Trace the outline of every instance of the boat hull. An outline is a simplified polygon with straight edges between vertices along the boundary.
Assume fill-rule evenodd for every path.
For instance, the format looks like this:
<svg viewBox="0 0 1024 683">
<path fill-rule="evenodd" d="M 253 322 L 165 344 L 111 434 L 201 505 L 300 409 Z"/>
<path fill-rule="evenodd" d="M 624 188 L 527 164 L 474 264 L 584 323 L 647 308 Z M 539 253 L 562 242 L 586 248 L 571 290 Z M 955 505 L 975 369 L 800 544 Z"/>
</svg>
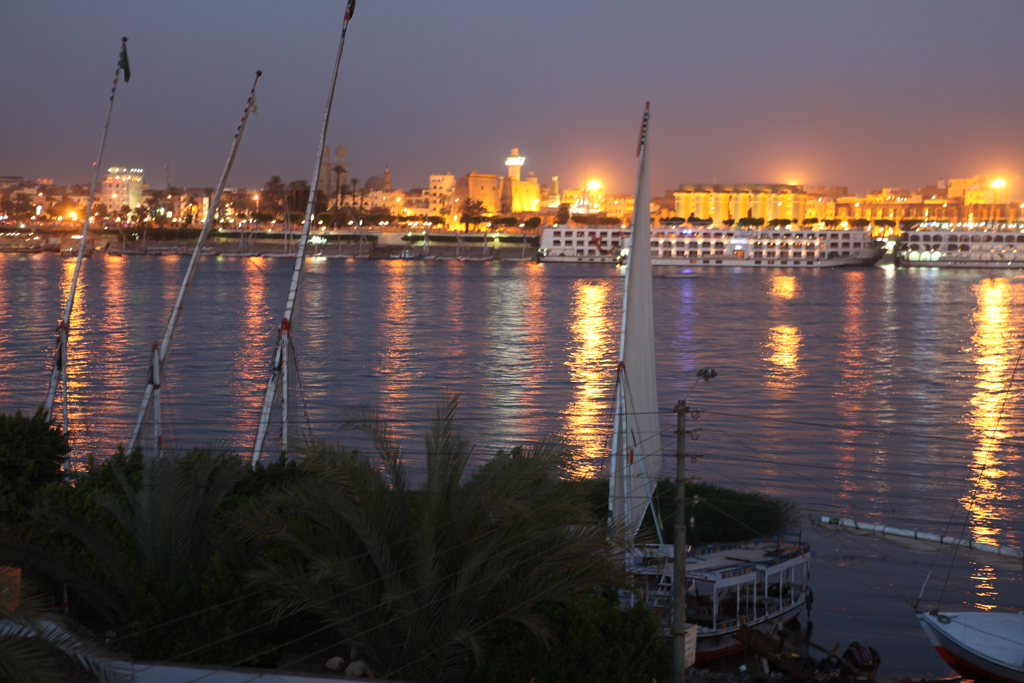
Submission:
<svg viewBox="0 0 1024 683">
<path fill-rule="evenodd" d="M 735 637 L 740 627 L 739 626 L 729 631 L 702 635 L 699 628 L 697 633 L 696 661 L 707 661 L 725 657 L 745 651 L 748 647 Z M 802 601 L 777 614 L 742 624 L 750 628 L 768 634 L 772 632 L 776 626 L 780 624 L 784 625 L 800 617 L 805 605 Z"/>
<path fill-rule="evenodd" d="M 901 236 L 900 241 L 894 249 L 897 265 L 905 267 L 916 267 L 966 269 L 1024 269 L 1024 233 L 1017 231 L 965 230 L 924 230 L 912 230 Z"/>
<path fill-rule="evenodd" d="M 1024 615 L 1001 613 L 928 613 L 918 612 L 917 617 L 933 646 L 946 663 L 961 674 L 973 678 L 979 677 L 1004 683 L 1024 683 Z"/>
<path fill-rule="evenodd" d="M 800 229 L 792 230 L 777 229 L 749 230 L 715 227 L 655 226 L 650 241 L 652 266 L 784 268 L 822 268 L 874 266 L 886 253 L 868 230 L 829 229 L 825 230 Z M 620 262 L 631 245 L 631 231 L 607 226 L 582 225 L 570 227 L 557 225 L 542 231 L 538 260 L 543 262 L 562 263 L 614 264 Z"/>
</svg>

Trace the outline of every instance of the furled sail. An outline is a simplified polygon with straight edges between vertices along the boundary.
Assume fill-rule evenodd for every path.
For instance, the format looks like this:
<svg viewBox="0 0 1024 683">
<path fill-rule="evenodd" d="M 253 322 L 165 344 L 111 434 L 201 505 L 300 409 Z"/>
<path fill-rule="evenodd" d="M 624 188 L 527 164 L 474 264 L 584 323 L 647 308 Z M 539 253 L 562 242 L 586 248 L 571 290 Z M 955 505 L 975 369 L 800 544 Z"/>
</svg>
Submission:
<svg viewBox="0 0 1024 683">
<path fill-rule="evenodd" d="M 656 380 L 650 239 L 650 196 L 647 152 L 649 103 L 645 109 L 638 148 L 639 165 L 632 224 L 631 248 L 627 260 L 619 361 L 616 388 L 613 437 L 610 467 L 609 514 L 611 521 L 623 525 L 629 542 L 635 537 L 652 496 L 656 479 L 662 463 Z"/>
</svg>

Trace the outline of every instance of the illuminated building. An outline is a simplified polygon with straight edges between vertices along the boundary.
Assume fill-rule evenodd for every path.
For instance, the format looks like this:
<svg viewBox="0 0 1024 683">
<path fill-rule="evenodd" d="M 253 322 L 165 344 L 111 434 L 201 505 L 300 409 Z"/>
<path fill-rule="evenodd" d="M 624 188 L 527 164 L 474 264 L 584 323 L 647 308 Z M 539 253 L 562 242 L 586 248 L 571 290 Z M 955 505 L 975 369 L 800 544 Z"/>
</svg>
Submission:
<svg viewBox="0 0 1024 683">
<path fill-rule="evenodd" d="M 453 197 L 454 213 L 458 214 L 460 210 L 459 206 L 468 201 L 480 201 L 486 214 L 536 212 L 540 210 L 540 186 L 536 177 L 531 174 L 523 181 L 520 177 L 521 170 L 526 158 L 518 155 L 518 148 L 513 148 L 511 156 L 506 159 L 508 176 L 480 174 L 475 171 L 460 178 L 455 182 Z"/>
<path fill-rule="evenodd" d="M 785 184 L 682 184 L 673 194 L 675 201 L 675 215 L 680 218 L 693 218 L 701 220 L 710 220 L 717 224 L 746 218 L 763 219 L 766 223 L 775 220 L 787 220 L 797 223 L 805 217 L 807 198 L 802 186 Z"/>
<path fill-rule="evenodd" d="M 134 208 L 142 202 L 143 185 L 143 169 L 137 168 L 110 167 L 97 194 L 97 201 L 104 204 L 110 214 L 116 214 L 124 206 Z"/>
<path fill-rule="evenodd" d="M 443 216 L 450 214 L 452 210 L 452 202 L 455 184 L 455 177 L 450 173 L 445 174 L 432 174 L 429 178 L 429 215 Z"/>
</svg>

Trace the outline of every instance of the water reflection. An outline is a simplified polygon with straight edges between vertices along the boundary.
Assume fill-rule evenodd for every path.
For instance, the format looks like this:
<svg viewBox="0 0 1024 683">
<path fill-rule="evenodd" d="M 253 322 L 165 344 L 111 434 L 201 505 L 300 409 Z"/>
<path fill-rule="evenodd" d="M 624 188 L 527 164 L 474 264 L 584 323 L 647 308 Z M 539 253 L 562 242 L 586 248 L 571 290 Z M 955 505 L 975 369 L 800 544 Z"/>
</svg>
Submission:
<svg viewBox="0 0 1024 683">
<path fill-rule="evenodd" d="M 773 296 L 785 299 L 793 299 L 799 292 L 796 276 L 773 273 L 769 285 L 769 293 Z"/>
<path fill-rule="evenodd" d="M 579 449 L 583 473 L 593 475 L 600 471 L 607 448 L 609 402 L 614 389 L 614 366 L 607 362 L 607 358 L 618 359 L 612 348 L 614 344 L 612 321 L 614 317 L 608 307 L 610 282 L 574 282 L 570 329 L 572 337 L 567 363 L 574 388 L 572 401 L 566 415 L 569 442 Z"/>
<path fill-rule="evenodd" d="M 395 419 L 401 415 L 401 407 L 408 398 L 408 387 L 415 379 L 415 374 L 407 362 L 411 349 L 411 329 L 406 323 L 411 314 L 409 284 L 409 261 L 396 259 L 382 262 L 385 291 L 382 307 L 382 342 L 376 347 L 381 350 L 377 370 L 381 378 L 381 417 Z"/>
<path fill-rule="evenodd" d="M 790 388 L 795 386 L 797 377 L 800 373 L 800 351 L 802 336 L 797 327 L 790 325 L 778 325 L 769 329 L 767 339 L 764 343 L 764 354 L 762 358 L 770 364 L 766 373 L 766 382 L 768 387 L 774 389 Z"/>
<path fill-rule="evenodd" d="M 842 277 L 845 291 L 845 295 L 840 318 L 843 322 L 840 332 L 840 343 L 837 355 L 837 363 L 842 381 L 838 383 L 835 393 L 837 414 L 841 417 L 840 424 L 857 424 L 870 381 L 870 362 L 867 356 L 867 342 L 865 328 L 865 312 L 863 307 L 865 272 L 861 270 L 843 272 Z M 856 432 L 839 428 L 837 432 L 837 471 L 836 484 L 842 499 L 850 498 L 850 492 L 858 489 L 857 479 L 852 471 L 863 466 L 865 454 L 858 446 Z M 879 481 L 873 489 L 874 498 L 883 498 L 888 488 L 884 481 Z"/>
<path fill-rule="evenodd" d="M 1011 283 L 1003 278 L 988 278 L 973 286 L 977 304 L 972 316 L 974 361 L 977 366 L 975 392 L 969 401 L 973 407 L 967 420 L 974 429 L 977 442 L 972 455 L 972 485 L 961 499 L 961 504 L 971 511 L 971 528 L 975 540 L 993 543 L 999 543 L 1001 510 L 997 506 L 1001 497 L 1002 479 L 1013 473 L 1019 458 L 1001 447 L 1002 440 L 1013 436 L 1007 408 L 1012 399 L 1018 392 L 1011 386 L 1018 321 L 1011 314 Z"/>
<path fill-rule="evenodd" d="M 265 269 L 270 267 L 271 259 L 240 259 L 241 269 L 241 307 L 240 338 L 231 343 L 234 372 L 229 380 L 232 402 L 238 409 L 243 430 L 236 445 L 239 449 L 251 446 L 256 433 L 263 399 L 263 389 L 266 385 L 271 362 L 267 353 L 258 353 L 253 350 L 263 347 L 263 338 L 273 335 L 272 339 L 276 339 L 276 331 L 279 321 L 272 318 L 267 299 L 267 286 Z"/>
</svg>

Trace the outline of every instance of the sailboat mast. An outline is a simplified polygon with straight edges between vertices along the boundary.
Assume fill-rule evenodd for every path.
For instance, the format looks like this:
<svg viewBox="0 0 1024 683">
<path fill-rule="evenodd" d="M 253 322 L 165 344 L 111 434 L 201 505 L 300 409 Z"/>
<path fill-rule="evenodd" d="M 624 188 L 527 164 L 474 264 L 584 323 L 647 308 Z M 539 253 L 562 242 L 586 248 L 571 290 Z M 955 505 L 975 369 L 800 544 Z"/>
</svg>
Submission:
<svg viewBox="0 0 1024 683">
<path fill-rule="evenodd" d="M 62 385 L 63 430 L 66 434 L 69 430 L 68 407 L 67 351 L 71 313 L 73 309 L 78 280 L 85 251 L 89 226 L 103 157 L 111 120 L 114 101 L 120 73 L 123 67 L 125 74 L 125 83 L 131 78 L 126 49 L 127 37 L 122 37 L 118 60 L 108 105 L 108 109 L 97 159 L 94 165 L 94 175 L 83 223 L 83 229 L 74 270 L 63 316 L 57 330 L 58 335 L 48 392 L 44 406 L 47 416 L 51 415 L 58 385 Z"/>
<path fill-rule="evenodd" d="M 241 120 L 236 129 L 225 166 L 209 204 L 208 212 L 181 284 L 177 298 L 167 323 L 164 336 L 152 356 L 149 376 L 137 418 L 128 447 L 129 453 L 133 450 L 140 438 L 153 403 L 155 403 L 155 456 L 159 457 L 162 446 L 159 391 L 172 339 L 191 288 L 193 278 L 202 247 L 214 222 L 224 188 L 233 165 L 247 120 L 255 105 L 255 87 L 263 71 L 257 71 Z"/>
<path fill-rule="evenodd" d="M 281 392 L 288 393 L 287 374 L 282 368 L 287 362 L 287 352 L 291 345 L 291 327 L 313 214 L 327 132 L 348 25 L 354 11 L 355 0 L 348 0 L 320 135 L 303 226 L 298 246 L 284 314 L 280 323 L 273 361 L 265 392 L 258 429 L 253 448 L 252 465 L 256 467 L 264 451 L 273 406 Z M 282 434 L 281 451 L 287 451 L 287 431 Z"/>
</svg>

